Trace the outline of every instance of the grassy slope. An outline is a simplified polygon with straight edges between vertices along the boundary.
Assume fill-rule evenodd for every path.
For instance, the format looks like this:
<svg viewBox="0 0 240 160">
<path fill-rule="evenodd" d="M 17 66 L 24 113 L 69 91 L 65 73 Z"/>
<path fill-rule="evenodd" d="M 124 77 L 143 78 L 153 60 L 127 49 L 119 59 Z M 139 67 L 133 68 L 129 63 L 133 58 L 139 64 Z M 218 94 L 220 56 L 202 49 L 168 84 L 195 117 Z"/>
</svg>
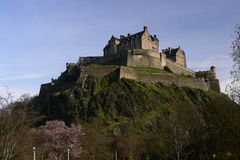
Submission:
<svg viewBox="0 0 240 160">
<path fill-rule="evenodd" d="M 169 74 L 171 73 L 167 71 L 162 69 L 157 68 L 145 67 L 130 67 L 139 72 L 146 73 L 156 73 L 165 74 Z"/>
</svg>

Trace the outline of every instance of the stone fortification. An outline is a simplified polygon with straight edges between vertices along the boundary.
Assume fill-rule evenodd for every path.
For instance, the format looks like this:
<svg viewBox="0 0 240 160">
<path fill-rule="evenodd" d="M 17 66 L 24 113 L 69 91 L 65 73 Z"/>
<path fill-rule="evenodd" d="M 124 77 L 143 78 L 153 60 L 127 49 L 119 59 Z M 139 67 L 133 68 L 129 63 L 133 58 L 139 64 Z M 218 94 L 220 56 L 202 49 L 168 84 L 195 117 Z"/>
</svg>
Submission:
<svg viewBox="0 0 240 160">
<path fill-rule="evenodd" d="M 150 73 L 142 73 L 138 72 L 133 69 L 127 67 L 121 66 L 119 70 L 119 77 L 120 79 L 123 78 L 131 79 L 147 83 L 157 83 L 159 82 L 165 85 L 170 85 L 174 84 L 180 87 L 188 87 L 200 89 L 205 90 L 209 90 L 212 88 L 209 88 L 208 84 L 204 81 L 200 79 L 196 79 L 191 77 L 182 76 L 177 76 L 173 74 L 168 74 Z"/>
<path fill-rule="evenodd" d="M 91 57 L 80 57 L 77 63 L 66 63 L 66 69 L 57 80 L 54 80 L 50 83 L 42 85 L 40 92 L 48 89 L 53 90 L 66 84 L 71 83 L 81 84 L 85 81 L 86 77 L 91 76 L 98 78 L 101 78 L 105 76 L 109 76 L 117 81 L 122 78 L 126 78 L 148 83 L 157 83 L 159 82 L 166 85 L 174 84 L 181 87 L 183 86 L 206 90 L 213 90 L 220 93 L 219 81 L 216 78 L 216 74 L 215 67 L 212 66 L 210 70 L 195 72 L 187 67 L 186 58 L 186 53 L 180 47 L 176 48 L 170 48 L 170 47 L 159 52 L 159 41 L 156 35 L 152 36 L 148 31 L 147 27 L 143 27 L 143 31 L 133 34 L 129 34 L 126 36 L 121 35 L 119 38 L 112 36 L 103 50 L 105 56 Z M 145 68 L 163 70 L 168 71 L 163 74 L 161 73 L 143 73 L 131 68 L 135 67 L 141 67 Z"/>
<path fill-rule="evenodd" d="M 126 66 L 137 67 L 148 67 L 159 68 L 163 69 L 163 67 L 161 61 L 162 58 L 160 54 L 158 54 L 155 52 L 149 50 L 143 49 L 134 49 L 132 50 L 128 50 L 127 57 L 127 62 Z"/>
<path fill-rule="evenodd" d="M 210 70 L 204 71 L 199 71 L 195 73 L 197 79 L 199 79 L 203 80 L 208 83 L 209 87 L 218 92 L 220 92 L 220 88 L 219 81 L 216 77 L 216 68 L 213 66 L 211 66 Z"/>
<path fill-rule="evenodd" d="M 157 83 L 159 82 L 165 85 L 170 85 L 174 84 L 180 87 L 188 87 L 200 89 L 205 90 L 209 90 L 220 91 L 215 87 L 216 83 L 213 83 L 213 81 L 205 81 L 204 79 L 200 78 L 194 78 L 190 76 L 179 76 L 171 73 L 164 72 L 166 73 L 154 73 L 140 72 L 132 68 L 127 67 L 123 66 L 110 66 L 112 65 L 104 66 L 99 66 L 95 67 L 87 66 L 79 66 L 79 64 L 69 66 L 66 71 L 57 79 L 59 80 L 53 80 L 52 83 L 42 85 L 42 90 L 46 90 L 44 89 L 47 88 L 53 90 L 55 84 L 56 86 L 60 85 L 61 87 L 61 83 L 65 83 L 70 82 L 78 84 L 82 84 L 86 78 L 86 77 L 91 76 L 95 77 L 96 78 L 102 78 L 106 76 L 110 77 L 115 80 L 118 80 L 124 78 L 131 79 L 142 82 L 149 83 Z"/>
</svg>

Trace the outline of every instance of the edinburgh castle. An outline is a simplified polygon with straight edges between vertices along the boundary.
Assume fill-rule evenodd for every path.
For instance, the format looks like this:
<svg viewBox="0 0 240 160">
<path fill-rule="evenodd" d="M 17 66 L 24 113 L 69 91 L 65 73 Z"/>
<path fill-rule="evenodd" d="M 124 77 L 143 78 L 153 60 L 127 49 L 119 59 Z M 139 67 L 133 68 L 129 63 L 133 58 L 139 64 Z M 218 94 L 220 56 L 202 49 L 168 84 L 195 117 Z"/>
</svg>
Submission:
<svg viewBox="0 0 240 160">
<path fill-rule="evenodd" d="M 182 87 L 189 87 L 204 90 L 210 90 L 220 92 L 219 80 L 216 77 L 215 67 L 213 65 L 209 70 L 196 72 L 187 67 L 186 54 L 181 47 L 163 49 L 160 53 L 159 48 L 160 48 L 159 41 L 156 35 L 152 36 L 149 32 L 147 27 L 143 26 L 143 31 L 125 36 L 122 35 L 118 38 L 114 36 L 109 40 L 103 50 L 103 56 L 89 57 L 80 57 L 77 63 L 66 63 L 66 69 L 57 80 L 52 79 L 52 82 L 41 86 L 40 94 L 50 89 L 51 90 L 60 85 L 69 81 L 78 84 L 84 85 L 84 81 L 90 76 L 97 78 L 101 78 L 105 76 L 108 76 L 116 80 L 123 78 L 131 79 L 142 82 L 151 83 L 161 83 L 165 85 L 171 85 L 173 84 Z"/>
</svg>

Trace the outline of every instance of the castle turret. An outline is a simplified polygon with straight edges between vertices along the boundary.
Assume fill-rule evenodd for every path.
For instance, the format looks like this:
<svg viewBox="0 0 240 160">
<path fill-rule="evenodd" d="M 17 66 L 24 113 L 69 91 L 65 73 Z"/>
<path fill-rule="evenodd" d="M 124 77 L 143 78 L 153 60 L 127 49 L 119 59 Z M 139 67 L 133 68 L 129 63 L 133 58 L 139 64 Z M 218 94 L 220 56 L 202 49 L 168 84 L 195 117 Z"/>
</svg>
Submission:
<svg viewBox="0 0 240 160">
<path fill-rule="evenodd" d="M 214 80 L 216 79 L 216 70 L 215 66 L 211 66 L 210 69 L 211 74 L 210 72 L 211 75 L 211 79 Z"/>
</svg>

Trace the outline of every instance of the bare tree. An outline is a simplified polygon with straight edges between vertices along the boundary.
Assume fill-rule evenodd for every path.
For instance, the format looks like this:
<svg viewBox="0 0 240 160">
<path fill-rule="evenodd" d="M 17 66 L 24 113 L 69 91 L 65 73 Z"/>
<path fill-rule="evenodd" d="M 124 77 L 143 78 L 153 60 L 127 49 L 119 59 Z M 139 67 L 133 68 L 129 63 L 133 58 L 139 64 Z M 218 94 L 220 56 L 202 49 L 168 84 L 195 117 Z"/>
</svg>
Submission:
<svg viewBox="0 0 240 160">
<path fill-rule="evenodd" d="M 193 133 L 199 133 L 201 126 L 204 122 L 201 120 L 201 116 L 198 112 L 195 107 L 194 107 L 189 104 L 181 103 L 183 104 L 179 104 L 179 106 L 175 107 L 170 107 L 170 106 L 162 113 L 166 116 L 164 116 L 162 125 L 163 131 L 162 133 L 168 147 L 166 156 L 172 159 L 177 160 L 187 159 L 193 152 L 193 151 L 190 146 L 193 141 L 193 137 L 196 135 Z"/>
<path fill-rule="evenodd" d="M 26 112 L 24 108 L 26 104 L 24 103 L 17 103 L 13 102 L 13 96 L 9 89 L 6 89 L 6 96 L 0 96 L 0 129 L 0 159 L 3 160 L 8 160 L 15 159 L 18 154 L 17 146 L 18 146 L 21 140 L 21 135 L 26 131 L 28 127 L 27 123 Z"/>
<path fill-rule="evenodd" d="M 186 125 L 183 119 L 180 119 L 177 112 L 173 109 L 169 109 L 169 114 L 167 118 L 166 124 L 168 127 L 168 136 L 167 136 L 169 144 L 173 154 L 173 155 L 169 157 L 176 160 L 179 160 L 186 156 L 187 156 L 187 154 L 184 150 L 185 148 L 190 142 L 189 126 Z"/>
<path fill-rule="evenodd" d="M 0 109 L 5 109 L 3 108 L 9 107 L 10 104 L 13 103 L 13 98 L 14 98 L 13 94 L 7 86 L 4 86 L 5 94 L 7 95 L 4 96 L 0 95 Z"/>
<path fill-rule="evenodd" d="M 235 30 L 233 36 L 234 39 L 232 43 L 232 52 L 230 54 L 234 63 L 233 68 L 231 72 L 231 76 L 232 80 L 231 84 L 226 87 L 226 91 L 229 95 L 235 102 L 240 103 L 240 25 L 236 25 Z"/>
</svg>

